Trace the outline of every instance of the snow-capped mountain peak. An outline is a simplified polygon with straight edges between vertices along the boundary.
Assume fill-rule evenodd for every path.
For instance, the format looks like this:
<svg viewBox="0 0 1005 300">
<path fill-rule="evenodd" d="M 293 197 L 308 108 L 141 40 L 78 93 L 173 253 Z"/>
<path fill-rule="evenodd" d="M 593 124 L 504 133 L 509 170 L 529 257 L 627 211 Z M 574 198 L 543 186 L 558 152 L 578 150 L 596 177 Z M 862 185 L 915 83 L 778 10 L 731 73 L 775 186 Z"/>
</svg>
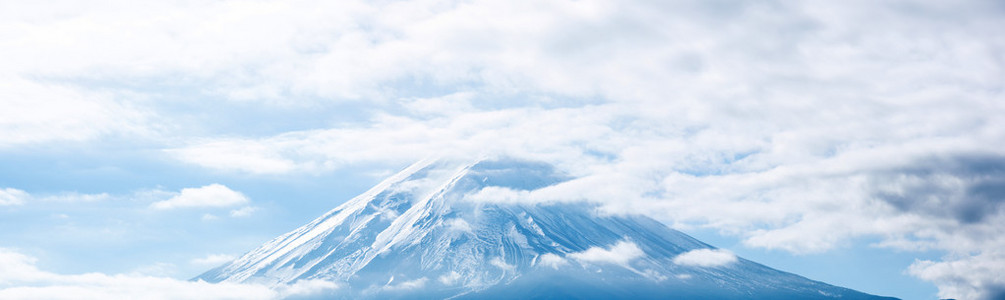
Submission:
<svg viewBox="0 0 1005 300">
<path fill-rule="evenodd" d="M 485 201 L 479 195 L 496 191 L 531 191 L 570 180 L 548 164 L 510 159 L 486 160 L 474 162 L 428 159 L 416 163 L 302 227 L 281 236 L 227 264 L 202 274 L 196 280 L 287 284 L 302 280 L 324 280 L 337 282 L 344 287 L 326 298 L 445 298 L 470 297 L 533 298 L 537 297 L 606 298 L 709 298 L 820 298 L 865 299 L 873 296 L 811 280 L 760 265 L 714 248 L 645 216 L 612 216 L 595 214 L 595 207 L 587 203 L 540 203 Z"/>
</svg>

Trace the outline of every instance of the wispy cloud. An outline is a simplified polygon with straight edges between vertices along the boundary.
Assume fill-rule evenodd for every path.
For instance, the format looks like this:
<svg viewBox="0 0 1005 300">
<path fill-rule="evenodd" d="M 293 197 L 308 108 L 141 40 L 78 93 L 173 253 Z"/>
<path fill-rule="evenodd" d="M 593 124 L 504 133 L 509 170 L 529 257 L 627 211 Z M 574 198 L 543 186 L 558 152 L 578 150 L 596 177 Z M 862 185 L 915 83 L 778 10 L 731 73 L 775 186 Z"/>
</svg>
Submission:
<svg viewBox="0 0 1005 300">
<path fill-rule="evenodd" d="M 246 217 L 251 215 L 260 209 L 258 207 L 250 206 L 246 206 L 238 209 L 231 210 L 229 213 L 231 217 Z"/>
<path fill-rule="evenodd" d="M 169 199 L 152 203 L 150 207 L 161 210 L 190 207 L 226 207 L 244 204 L 250 201 L 244 194 L 232 190 L 223 185 L 217 184 L 211 184 L 197 188 L 185 188 L 177 195 Z M 250 214 L 250 211 L 238 212 L 244 214 Z"/>
<path fill-rule="evenodd" d="M 676 264 L 688 266 L 709 267 L 716 267 L 729 265 L 737 261 L 737 257 L 733 253 L 726 250 L 718 249 L 697 249 L 686 252 L 674 257 L 673 262 Z"/>
<path fill-rule="evenodd" d="M 5 188 L 0 190 L 0 206 L 13 205 L 19 205 L 23 204 L 30 195 L 24 191 L 12 188 Z"/>
<path fill-rule="evenodd" d="M 4 188 L 0 190 L 0 206 L 9 205 L 20 205 L 33 202 L 56 202 L 73 203 L 102 201 L 107 200 L 113 197 L 107 193 L 93 194 L 86 194 L 74 192 L 66 192 L 55 194 L 34 195 L 25 191 L 14 188 Z"/>
<path fill-rule="evenodd" d="M 390 282 L 382 288 L 388 290 L 412 290 L 421 288 L 425 286 L 429 278 L 424 277 L 412 280 L 405 281 L 398 283 L 394 283 L 393 280 L 394 278 L 392 277 Z"/>
<path fill-rule="evenodd" d="M 191 259 L 190 263 L 198 265 L 210 266 L 214 266 L 222 264 L 230 261 L 236 258 L 236 257 L 232 255 L 222 254 L 211 254 L 201 258 Z"/>
</svg>

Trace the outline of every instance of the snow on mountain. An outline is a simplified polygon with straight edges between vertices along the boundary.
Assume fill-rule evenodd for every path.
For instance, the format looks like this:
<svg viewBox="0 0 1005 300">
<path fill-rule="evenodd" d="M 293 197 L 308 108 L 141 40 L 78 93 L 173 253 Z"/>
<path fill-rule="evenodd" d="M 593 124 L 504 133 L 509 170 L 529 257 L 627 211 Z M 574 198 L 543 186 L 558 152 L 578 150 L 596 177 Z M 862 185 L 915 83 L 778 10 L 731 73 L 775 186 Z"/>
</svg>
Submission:
<svg viewBox="0 0 1005 300">
<path fill-rule="evenodd" d="M 195 279 L 213 282 L 249 282 L 273 285 L 290 284 L 300 280 L 324 280 L 338 283 L 342 288 L 324 298 L 620 298 L 729 299 L 873 299 L 877 297 L 815 281 L 757 264 L 706 244 L 645 216 L 611 216 L 595 214 L 594 206 L 584 203 L 526 203 L 518 201 L 485 201 L 477 196 L 493 190 L 530 191 L 569 180 L 547 164 L 507 159 L 471 163 L 431 159 L 418 162 L 304 226 L 275 239 L 233 261 L 201 275 Z"/>
</svg>

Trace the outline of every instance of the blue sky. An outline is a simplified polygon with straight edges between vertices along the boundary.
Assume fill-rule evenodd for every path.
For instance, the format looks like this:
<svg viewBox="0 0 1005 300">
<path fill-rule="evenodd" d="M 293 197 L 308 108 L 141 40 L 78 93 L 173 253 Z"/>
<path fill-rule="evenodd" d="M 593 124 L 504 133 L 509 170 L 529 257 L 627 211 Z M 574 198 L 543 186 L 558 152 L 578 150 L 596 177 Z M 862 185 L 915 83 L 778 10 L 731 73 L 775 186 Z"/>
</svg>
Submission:
<svg viewBox="0 0 1005 300">
<path fill-rule="evenodd" d="M 768 1 L 279 1 L 208 2 L 58 1 L 7 1 L 0 10 L 0 270 L 0 295 L 14 298 L 58 298 L 64 288 L 77 288 L 107 297 L 154 289 L 181 298 L 237 295 L 255 298 L 281 297 L 310 287 L 277 291 L 190 283 L 183 281 L 322 214 L 408 164 L 428 156 L 506 155 L 546 161 L 577 178 L 555 195 L 535 195 L 536 202 L 573 199 L 595 202 L 609 213 L 643 213 L 712 244 L 773 267 L 866 292 L 912 299 L 1001 297 L 1005 285 L 1005 117 L 1005 37 L 1005 6 L 996 1 L 843 1 L 839 3 L 795 3 Z"/>
</svg>

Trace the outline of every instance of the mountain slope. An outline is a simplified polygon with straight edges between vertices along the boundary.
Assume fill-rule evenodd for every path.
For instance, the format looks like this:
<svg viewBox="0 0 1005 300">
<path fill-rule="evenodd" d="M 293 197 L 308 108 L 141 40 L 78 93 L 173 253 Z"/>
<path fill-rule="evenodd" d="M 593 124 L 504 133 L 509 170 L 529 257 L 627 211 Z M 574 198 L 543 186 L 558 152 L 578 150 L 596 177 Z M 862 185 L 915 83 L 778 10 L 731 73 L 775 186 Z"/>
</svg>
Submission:
<svg viewBox="0 0 1005 300">
<path fill-rule="evenodd" d="M 598 216 L 591 205 L 570 203 L 527 204 L 511 199 L 485 199 L 494 192 L 520 195 L 518 191 L 536 190 L 568 179 L 545 164 L 513 160 L 482 161 L 475 163 L 427 160 L 415 164 L 306 225 L 273 240 L 233 261 L 199 276 L 198 280 L 284 284 L 306 279 L 337 281 L 343 286 L 332 298 L 573 298 L 776 299 L 783 298 L 814 299 L 871 299 L 876 297 L 782 272 L 723 252 L 644 216 Z M 699 255 L 697 263 L 679 259 L 682 254 Z"/>
</svg>

